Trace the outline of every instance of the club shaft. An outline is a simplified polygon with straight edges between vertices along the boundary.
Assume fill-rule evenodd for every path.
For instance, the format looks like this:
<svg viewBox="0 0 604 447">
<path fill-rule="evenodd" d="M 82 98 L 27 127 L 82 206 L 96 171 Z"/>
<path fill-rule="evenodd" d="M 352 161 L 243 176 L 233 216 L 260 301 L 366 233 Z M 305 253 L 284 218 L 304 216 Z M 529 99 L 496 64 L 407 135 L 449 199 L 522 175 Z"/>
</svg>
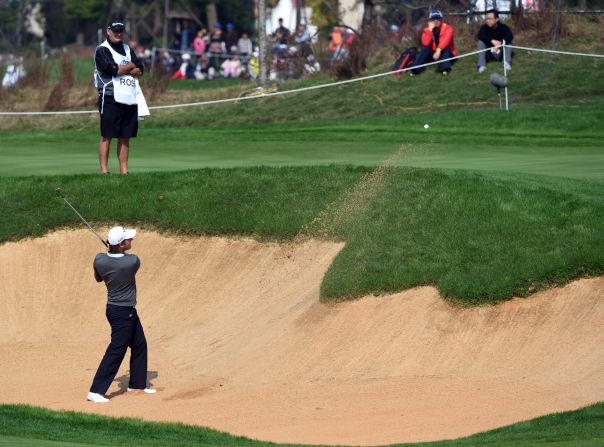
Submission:
<svg viewBox="0 0 604 447">
<path fill-rule="evenodd" d="M 63 194 L 59 192 L 61 197 L 65 202 L 87 226 L 93 234 L 95 234 L 100 241 L 107 247 L 108 246 L 107 242 L 102 239 L 102 238 L 92 227 L 84 218 L 71 204 L 63 195 Z"/>
</svg>

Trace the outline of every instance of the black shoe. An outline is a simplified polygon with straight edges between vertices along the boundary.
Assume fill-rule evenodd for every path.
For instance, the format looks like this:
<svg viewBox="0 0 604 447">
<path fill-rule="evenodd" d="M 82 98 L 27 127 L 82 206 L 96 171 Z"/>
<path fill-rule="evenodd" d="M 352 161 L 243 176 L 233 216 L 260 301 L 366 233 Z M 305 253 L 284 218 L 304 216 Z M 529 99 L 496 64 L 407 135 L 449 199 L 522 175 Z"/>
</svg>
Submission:
<svg viewBox="0 0 604 447">
<path fill-rule="evenodd" d="M 100 174 L 103 176 L 108 176 L 112 174 L 109 172 L 105 172 Z"/>
</svg>

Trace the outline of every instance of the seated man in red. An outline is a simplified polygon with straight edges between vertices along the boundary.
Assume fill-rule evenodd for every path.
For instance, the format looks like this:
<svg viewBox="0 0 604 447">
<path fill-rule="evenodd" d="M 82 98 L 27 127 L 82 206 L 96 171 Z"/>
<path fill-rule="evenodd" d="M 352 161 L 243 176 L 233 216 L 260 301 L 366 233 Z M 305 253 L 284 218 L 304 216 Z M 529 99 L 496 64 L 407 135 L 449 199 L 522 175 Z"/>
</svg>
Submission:
<svg viewBox="0 0 604 447">
<path fill-rule="evenodd" d="M 421 49 L 416 58 L 412 68 L 411 75 L 418 74 L 425 69 L 423 68 L 412 69 L 415 67 L 434 61 L 444 60 L 438 66 L 438 71 L 445 75 L 449 73 L 453 64 L 457 60 L 445 60 L 456 56 L 457 56 L 454 41 L 454 30 L 452 26 L 443 21 L 444 16 L 439 10 L 432 10 L 429 15 L 427 27 L 423 31 L 421 37 Z"/>
</svg>

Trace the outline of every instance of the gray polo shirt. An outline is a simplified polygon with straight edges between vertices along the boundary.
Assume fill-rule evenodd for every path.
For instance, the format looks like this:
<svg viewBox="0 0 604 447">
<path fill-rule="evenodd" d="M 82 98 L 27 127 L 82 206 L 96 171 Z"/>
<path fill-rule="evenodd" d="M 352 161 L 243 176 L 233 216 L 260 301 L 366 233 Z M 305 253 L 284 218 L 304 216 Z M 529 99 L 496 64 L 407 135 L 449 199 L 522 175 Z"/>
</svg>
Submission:
<svg viewBox="0 0 604 447">
<path fill-rule="evenodd" d="M 140 266 L 140 261 L 138 256 L 125 253 L 121 254 L 105 253 L 98 253 L 94 259 L 93 266 L 97 281 L 104 281 L 106 285 L 108 293 L 108 304 L 120 306 L 129 306 L 134 307 L 136 304 L 136 285 L 135 276 Z"/>
</svg>

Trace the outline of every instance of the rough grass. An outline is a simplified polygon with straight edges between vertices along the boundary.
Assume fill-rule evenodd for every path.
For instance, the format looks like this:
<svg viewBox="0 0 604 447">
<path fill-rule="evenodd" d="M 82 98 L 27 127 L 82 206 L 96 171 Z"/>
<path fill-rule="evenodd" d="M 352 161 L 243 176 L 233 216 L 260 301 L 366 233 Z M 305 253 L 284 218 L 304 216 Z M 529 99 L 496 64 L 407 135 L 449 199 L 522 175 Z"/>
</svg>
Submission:
<svg viewBox="0 0 604 447">
<path fill-rule="evenodd" d="M 524 295 L 555 284 L 563 284 L 571 279 L 601 273 L 604 267 L 604 257 L 600 254 L 604 241 L 601 224 L 604 218 L 604 188 L 597 187 L 587 194 L 583 183 L 560 179 L 554 184 L 540 184 L 532 177 L 525 180 L 522 176 L 495 178 L 470 172 L 385 168 L 367 177 L 358 190 L 347 196 L 327 212 L 321 234 L 338 236 L 347 241 L 347 245 L 337 257 L 324 278 L 321 291 L 324 299 L 339 299 L 374 293 L 391 292 L 423 284 L 434 284 L 444 295 L 468 304 L 481 304 Z"/>
<path fill-rule="evenodd" d="M 86 446 L 99 445 L 116 446 L 147 446 L 178 447 L 201 446 L 239 446 L 260 447 L 281 445 L 232 435 L 201 427 L 196 427 L 180 424 L 152 423 L 130 418 L 114 418 L 70 412 L 61 412 L 20 405 L 0 405 L 0 445 L 42 447 L 59 447 Z M 411 444 L 398 444 L 407 447 L 539 447 L 547 445 L 589 447 L 601 446 L 604 441 L 604 404 L 600 403 L 579 410 L 554 414 L 456 440 Z"/>
<path fill-rule="evenodd" d="M 489 73 L 502 70 L 497 64 L 488 64 L 489 71 L 481 76 L 476 73 L 474 56 L 458 60 L 450 77 L 442 79 L 431 70 L 414 78 L 389 76 L 368 81 L 292 95 L 230 104 L 153 111 L 150 120 L 153 126 L 167 127 L 245 125 L 251 123 L 302 122 L 316 120 L 378 116 L 406 113 L 498 107 L 498 98 L 488 79 Z M 578 106 L 601 103 L 604 96 L 604 86 L 600 79 L 604 60 L 569 56 L 554 56 L 551 62 L 548 54 L 516 50 L 513 67 L 509 75 L 512 107 L 521 108 L 533 105 L 569 105 Z M 168 91 L 149 102 L 150 106 L 193 102 L 236 97 L 239 92 L 254 87 L 253 83 L 225 82 L 221 80 L 215 83 L 202 81 L 172 83 Z M 593 36 L 599 32 L 598 23 L 591 20 L 576 22 L 575 18 L 565 16 L 564 22 L 571 31 L 565 33 L 558 43 L 557 49 L 604 54 L 604 44 Z M 96 115 L 91 116 L 14 118 L 7 117 L 0 120 L 0 129 L 19 127 L 31 129 L 50 128 L 96 128 Z M 90 59 L 74 62 L 74 78 L 80 82 L 73 90 L 68 108 L 94 110 L 95 90 L 87 80 L 93 65 Z M 48 100 L 48 88 L 40 92 L 34 87 L 13 90 L 3 98 L 2 110 L 38 110 Z M 545 27 L 536 34 L 533 29 L 516 34 L 515 44 L 549 48 L 549 29 Z M 316 78 L 286 82 L 281 88 L 287 90 L 305 86 L 327 83 L 333 81 L 325 73 Z M 395 56 L 383 51 L 383 55 L 366 73 L 388 72 Z M 470 34 L 463 32 L 458 43 L 462 53 L 473 51 L 475 44 Z M 58 75 L 53 67 L 51 79 L 58 79 Z"/>
</svg>

